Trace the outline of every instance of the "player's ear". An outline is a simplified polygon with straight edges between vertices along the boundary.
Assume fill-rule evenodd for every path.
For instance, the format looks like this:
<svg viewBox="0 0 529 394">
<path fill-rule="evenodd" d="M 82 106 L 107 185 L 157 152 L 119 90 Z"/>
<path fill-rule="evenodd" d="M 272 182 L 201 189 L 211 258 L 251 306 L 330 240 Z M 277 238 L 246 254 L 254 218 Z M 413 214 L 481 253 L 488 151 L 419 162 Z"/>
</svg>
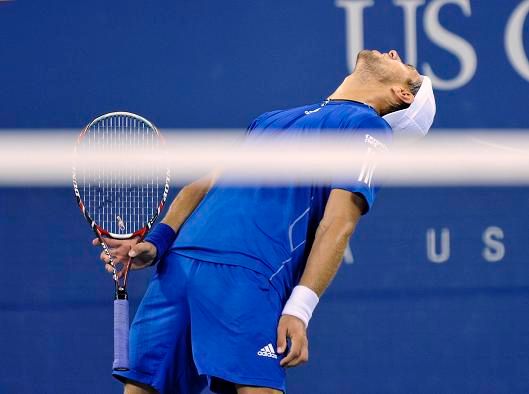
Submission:
<svg viewBox="0 0 529 394">
<path fill-rule="evenodd" d="M 393 86 L 391 89 L 393 93 L 400 101 L 409 105 L 414 101 L 414 96 L 411 92 L 410 90 L 400 86 Z"/>
</svg>

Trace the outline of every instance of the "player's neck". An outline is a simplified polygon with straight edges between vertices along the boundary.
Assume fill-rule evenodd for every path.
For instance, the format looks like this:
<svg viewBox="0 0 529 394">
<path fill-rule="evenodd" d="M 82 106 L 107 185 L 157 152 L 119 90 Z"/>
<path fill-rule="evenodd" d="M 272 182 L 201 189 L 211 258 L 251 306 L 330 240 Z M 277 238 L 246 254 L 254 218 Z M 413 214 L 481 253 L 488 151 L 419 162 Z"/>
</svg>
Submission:
<svg viewBox="0 0 529 394">
<path fill-rule="evenodd" d="M 328 98 L 332 100 L 337 100 L 341 99 L 346 100 L 351 100 L 360 102 L 370 106 L 375 109 L 378 114 L 382 113 L 385 107 L 385 103 L 380 98 L 376 88 L 373 84 L 361 78 L 356 77 L 353 73 L 347 77 L 343 82 Z"/>
</svg>

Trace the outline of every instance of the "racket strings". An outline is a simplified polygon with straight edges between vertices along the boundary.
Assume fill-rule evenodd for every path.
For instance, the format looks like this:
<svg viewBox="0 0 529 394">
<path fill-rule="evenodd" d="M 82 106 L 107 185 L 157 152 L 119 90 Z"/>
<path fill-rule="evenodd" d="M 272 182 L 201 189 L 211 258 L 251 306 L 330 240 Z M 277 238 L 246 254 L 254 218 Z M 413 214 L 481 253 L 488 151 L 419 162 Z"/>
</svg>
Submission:
<svg viewBox="0 0 529 394">
<path fill-rule="evenodd" d="M 78 155 L 87 157 L 99 155 L 125 161 L 131 165 L 119 165 L 115 169 L 102 162 L 96 163 L 85 160 L 82 163 L 90 163 L 77 169 L 78 188 L 87 210 L 97 224 L 110 233 L 121 235 L 131 234 L 145 227 L 156 213 L 164 191 L 165 183 L 161 183 L 166 171 L 156 158 L 163 154 L 159 135 L 157 131 L 144 122 L 130 116 L 122 115 L 114 115 L 92 124 L 78 146 Z M 140 163 L 136 161 L 136 157 L 145 157 L 149 155 L 154 160 L 145 160 Z"/>
</svg>

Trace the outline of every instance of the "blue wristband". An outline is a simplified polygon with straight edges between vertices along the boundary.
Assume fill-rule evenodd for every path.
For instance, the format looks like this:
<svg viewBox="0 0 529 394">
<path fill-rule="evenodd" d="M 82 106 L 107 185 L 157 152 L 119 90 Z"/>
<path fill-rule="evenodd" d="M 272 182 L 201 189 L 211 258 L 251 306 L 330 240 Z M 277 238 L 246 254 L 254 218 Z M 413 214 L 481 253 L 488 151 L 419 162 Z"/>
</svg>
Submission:
<svg viewBox="0 0 529 394">
<path fill-rule="evenodd" d="M 163 258 L 169 248 L 172 244 L 176 237 L 175 231 L 168 225 L 163 223 L 159 223 L 150 231 L 144 241 L 152 243 L 156 248 L 157 252 L 156 257 L 151 265 L 155 264 L 162 258 Z"/>
</svg>

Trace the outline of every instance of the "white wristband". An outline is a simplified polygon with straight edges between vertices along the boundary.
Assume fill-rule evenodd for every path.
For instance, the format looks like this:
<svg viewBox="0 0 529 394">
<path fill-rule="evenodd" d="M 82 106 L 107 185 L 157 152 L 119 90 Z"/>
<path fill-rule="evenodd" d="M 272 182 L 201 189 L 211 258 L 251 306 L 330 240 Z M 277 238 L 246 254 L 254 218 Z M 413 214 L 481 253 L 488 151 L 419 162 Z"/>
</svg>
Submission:
<svg viewBox="0 0 529 394">
<path fill-rule="evenodd" d="M 313 312 L 319 301 L 317 294 L 312 290 L 305 286 L 298 285 L 294 287 L 289 299 L 283 309 L 282 315 L 291 315 L 301 319 L 305 323 L 305 327 L 307 327 L 313 313 Z"/>
</svg>

